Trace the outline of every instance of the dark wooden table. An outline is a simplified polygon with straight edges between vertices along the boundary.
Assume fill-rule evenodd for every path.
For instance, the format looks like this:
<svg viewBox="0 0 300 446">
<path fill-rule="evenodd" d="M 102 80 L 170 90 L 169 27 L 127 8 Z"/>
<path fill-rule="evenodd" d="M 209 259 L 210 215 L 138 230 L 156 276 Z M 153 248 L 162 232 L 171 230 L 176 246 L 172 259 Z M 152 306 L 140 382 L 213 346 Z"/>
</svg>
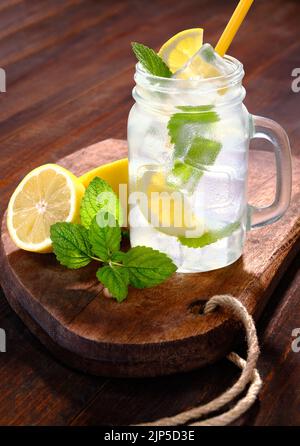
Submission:
<svg viewBox="0 0 300 446">
<path fill-rule="evenodd" d="M 130 48 L 130 41 L 141 41 L 156 49 L 173 34 L 183 29 L 199 26 L 205 27 L 205 40 L 215 43 L 232 11 L 236 1 L 210 0 L 119 0 L 0 0 L 0 66 L 5 68 L 7 76 L 7 92 L 0 95 L 0 181 L 2 214 L 13 190 L 23 175 L 36 166 L 46 162 L 53 162 L 79 148 L 109 137 L 125 138 L 127 114 L 132 104 L 131 92 L 134 61 Z M 78 373 L 61 365 L 39 344 L 10 309 L 2 293 L 0 297 L 0 327 L 7 331 L 7 353 L 0 353 L 0 425 L 91 425 L 136 423 L 174 414 L 221 393 L 237 376 L 236 369 L 225 361 L 188 374 L 157 379 L 129 380 L 96 378 Z M 299 27 L 300 3 L 296 0 L 257 0 L 230 52 L 244 63 L 246 72 L 245 83 L 247 90 L 246 105 L 251 112 L 273 118 L 282 124 L 288 132 L 294 154 L 300 155 L 300 93 L 292 93 L 292 69 L 300 66 L 300 34 Z M 300 355 L 291 350 L 292 330 L 300 325 L 300 277 L 299 256 L 293 262 L 274 294 L 258 325 L 262 354 L 258 365 L 265 382 L 258 403 L 235 424 L 252 425 L 300 425 Z"/>
</svg>

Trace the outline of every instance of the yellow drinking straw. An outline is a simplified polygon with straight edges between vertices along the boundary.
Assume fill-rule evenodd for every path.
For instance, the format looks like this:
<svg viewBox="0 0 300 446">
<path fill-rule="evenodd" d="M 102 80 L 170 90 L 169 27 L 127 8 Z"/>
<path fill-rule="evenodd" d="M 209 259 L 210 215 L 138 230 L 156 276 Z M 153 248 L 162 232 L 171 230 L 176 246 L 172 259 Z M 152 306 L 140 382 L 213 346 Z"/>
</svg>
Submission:
<svg viewBox="0 0 300 446">
<path fill-rule="evenodd" d="M 219 55 L 223 57 L 227 51 L 233 39 L 242 23 L 254 0 L 240 0 L 240 1 L 235 10 L 232 16 L 220 38 L 215 48 L 215 50 Z"/>
</svg>

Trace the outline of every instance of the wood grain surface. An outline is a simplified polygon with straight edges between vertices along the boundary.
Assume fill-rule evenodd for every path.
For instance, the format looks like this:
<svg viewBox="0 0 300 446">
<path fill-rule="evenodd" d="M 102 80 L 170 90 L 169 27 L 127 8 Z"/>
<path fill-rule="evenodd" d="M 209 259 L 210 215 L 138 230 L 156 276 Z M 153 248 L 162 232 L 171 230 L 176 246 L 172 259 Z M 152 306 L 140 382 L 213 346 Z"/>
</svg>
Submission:
<svg viewBox="0 0 300 446">
<path fill-rule="evenodd" d="M 211 0 L 163 0 L 141 1 L 52 0 L 2 0 L 0 6 L 0 66 L 5 68 L 7 76 L 7 93 L 1 94 L 0 125 L 0 161 L 1 213 L 5 210 L 9 197 L 19 180 L 32 168 L 45 162 L 54 162 L 80 148 L 109 137 L 125 138 L 127 114 L 132 104 L 131 92 L 134 61 L 129 48 L 130 41 L 137 40 L 156 48 L 173 34 L 183 29 L 198 26 L 205 27 L 205 40 L 215 44 L 234 7 L 235 1 Z M 225 361 L 190 373 L 164 378 L 129 380 L 96 378 L 75 372 L 56 361 L 29 332 L 10 309 L 3 296 L 0 300 L 0 327 L 7 331 L 7 352 L 0 355 L 0 425 L 86 425 L 135 423 L 173 414 L 201 402 L 207 401 L 224 390 L 237 376 L 236 370 Z M 246 104 L 250 112 L 275 119 L 288 131 L 294 155 L 300 156 L 299 95 L 291 90 L 292 70 L 299 65 L 300 37 L 299 25 L 300 3 L 294 0 L 263 0 L 255 3 L 230 52 L 244 63 L 246 75 L 244 84 L 247 90 Z M 265 382 L 259 401 L 237 424 L 256 425 L 300 425 L 300 391 L 299 387 L 300 355 L 293 352 L 291 346 L 293 329 L 300 326 L 300 276 L 298 255 L 274 292 L 258 325 L 262 350 L 259 367 Z"/>
<path fill-rule="evenodd" d="M 6 298 L 31 331 L 63 362 L 82 371 L 108 377 L 152 377 L 192 370 L 214 362 L 223 357 L 236 345 L 239 324 L 220 311 L 205 316 L 200 312 L 205 302 L 213 295 L 228 294 L 238 297 L 257 321 L 272 292 L 300 247 L 300 161 L 293 159 L 293 194 L 289 210 L 278 223 L 248 233 L 243 257 L 228 267 L 202 274 L 176 274 L 160 286 L 142 290 L 130 288 L 127 300 L 121 304 L 102 295 L 103 287 L 95 277 L 98 264 L 91 264 L 80 271 L 67 269 L 58 264 L 53 255 L 37 255 L 17 249 L 9 236 L 6 226 L 6 218 L 3 219 L 0 252 L 2 263 L 0 278 Z M 58 162 L 78 176 L 102 164 L 127 156 L 126 141 L 109 139 L 75 152 Z M 261 204 L 271 202 L 274 194 L 275 171 L 272 153 L 251 151 L 248 191 L 249 198 Z M 261 173 L 257 179 L 258 169 Z"/>
</svg>

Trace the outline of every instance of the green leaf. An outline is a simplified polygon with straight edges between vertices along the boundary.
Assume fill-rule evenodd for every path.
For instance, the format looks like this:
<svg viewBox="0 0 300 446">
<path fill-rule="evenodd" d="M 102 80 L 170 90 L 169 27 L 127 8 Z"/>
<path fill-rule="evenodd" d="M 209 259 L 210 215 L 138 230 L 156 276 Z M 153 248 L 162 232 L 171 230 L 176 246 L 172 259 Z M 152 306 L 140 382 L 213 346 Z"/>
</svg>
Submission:
<svg viewBox="0 0 300 446">
<path fill-rule="evenodd" d="M 176 108 L 182 111 L 189 112 L 203 112 L 212 110 L 215 107 L 212 105 L 202 105 L 200 106 L 177 106 Z"/>
<path fill-rule="evenodd" d="M 207 131 L 213 124 L 219 121 L 219 116 L 213 109 L 213 105 L 204 105 L 200 106 L 181 106 L 176 107 L 184 112 L 173 114 L 168 123 L 168 131 L 171 142 L 174 146 L 174 163 L 172 171 L 169 174 L 167 180 L 169 184 L 178 187 L 185 187 L 192 193 L 203 174 L 203 167 L 208 164 L 213 164 L 217 156 L 221 149 L 221 144 L 216 141 L 204 138 L 203 131 Z"/>
<path fill-rule="evenodd" d="M 85 192 L 84 196 L 82 200 L 80 212 L 81 222 L 86 228 L 89 228 L 93 219 L 100 212 L 107 212 L 113 216 L 118 222 L 121 227 L 122 223 L 122 212 L 120 203 L 118 198 L 109 184 L 105 181 L 99 177 L 95 177 L 91 182 L 87 188 Z"/>
<path fill-rule="evenodd" d="M 201 136 L 204 129 L 204 125 L 212 124 L 220 120 L 217 113 L 211 110 L 210 106 L 202 106 L 205 108 L 200 112 L 195 112 L 177 113 L 172 115 L 168 123 L 168 131 L 172 145 L 174 143 L 175 153 L 175 159 L 184 156 L 186 151 L 191 145 L 196 136 Z M 186 105 L 191 110 L 192 108 Z"/>
<path fill-rule="evenodd" d="M 167 176 L 167 183 L 171 186 L 179 188 L 185 187 L 192 192 L 202 176 L 206 166 L 214 164 L 215 161 L 220 151 L 222 146 L 219 142 L 198 136 L 195 136 L 192 141 L 184 159 L 184 162 L 176 159 L 174 161 L 174 166 L 171 171 Z"/>
<path fill-rule="evenodd" d="M 196 136 L 193 140 L 190 148 L 187 153 L 185 157 L 185 162 L 195 167 L 201 168 L 205 168 L 205 166 L 214 164 L 215 161 L 220 151 L 222 146 L 219 142 L 201 137 L 202 136 Z"/>
<path fill-rule="evenodd" d="M 117 299 L 118 303 L 122 301 L 127 297 L 128 293 L 129 275 L 128 271 L 125 267 L 121 266 L 104 266 L 99 268 L 96 274 L 98 279 L 109 291 L 113 297 Z"/>
<path fill-rule="evenodd" d="M 173 274 L 177 269 L 173 262 L 167 255 L 149 247 L 137 246 L 129 250 L 124 258 L 123 263 L 129 270 L 129 276 L 130 284 L 137 288 L 145 288 L 154 286 L 160 284 Z"/>
<path fill-rule="evenodd" d="M 228 237 L 236 230 L 241 226 L 239 222 L 234 223 L 230 224 L 219 230 L 209 231 L 205 232 L 201 237 L 193 238 L 182 237 L 178 237 L 178 239 L 182 245 L 192 248 L 201 248 L 210 244 L 214 243 L 223 238 Z"/>
<path fill-rule="evenodd" d="M 179 160 L 175 160 L 174 166 L 171 171 L 167 175 L 166 181 L 168 185 L 174 188 L 179 188 L 186 187 L 189 191 L 193 191 L 201 177 L 203 173 L 199 170 Z"/>
<path fill-rule="evenodd" d="M 142 44 L 136 42 L 132 42 L 132 48 L 135 55 L 146 71 L 155 76 L 164 77 L 168 78 L 172 77 L 172 73 L 169 68 L 160 56 L 152 49 Z"/>
<path fill-rule="evenodd" d="M 112 215 L 109 220 L 109 224 L 103 227 L 101 223 L 105 218 L 106 213 L 104 213 L 102 220 L 102 213 L 101 213 L 93 219 L 89 229 L 89 240 L 92 247 L 93 253 L 97 256 L 103 261 L 108 261 L 111 257 L 112 253 L 119 251 L 120 247 L 121 239 L 121 231 L 119 226 L 117 222 Z"/>
<path fill-rule="evenodd" d="M 66 222 L 60 222 L 51 226 L 50 231 L 50 235 L 52 242 L 54 252 L 58 261 L 63 265 L 71 269 L 75 269 L 83 267 L 90 263 L 92 254 L 87 229 L 80 225 Z"/>
<path fill-rule="evenodd" d="M 126 255 L 126 253 L 122 251 L 120 251 L 112 253 L 111 260 L 112 262 L 123 263 L 123 261 Z"/>
</svg>

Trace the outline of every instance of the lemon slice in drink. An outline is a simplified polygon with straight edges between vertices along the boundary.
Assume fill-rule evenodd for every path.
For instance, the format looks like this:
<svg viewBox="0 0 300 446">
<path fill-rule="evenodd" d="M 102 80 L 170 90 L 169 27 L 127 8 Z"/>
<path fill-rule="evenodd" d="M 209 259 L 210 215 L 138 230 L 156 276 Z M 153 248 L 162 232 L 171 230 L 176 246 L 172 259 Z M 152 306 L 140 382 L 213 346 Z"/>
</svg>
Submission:
<svg viewBox="0 0 300 446">
<path fill-rule="evenodd" d="M 75 222 L 79 221 L 79 213 L 81 201 L 85 190 L 84 186 L 80 182 L 72 173 L 60 166 L 53 164 L 46 164 L 35 169 L 26 176 L 17 187 L 10 200 L 7 215 L 7 225 L 11 238 L 18 247 L 25 250 L 35 252 L 51 252 L 50 226 L 58 221 Z"/>
<path fill-rule="evenodd" d="M 205 232 L 205 228 L 203 220 L 197 217 L 193 212 L 190 204 L 181 192 L 169 186 L 166 182 L 164 173 L 159 171 L 155 171 L 147 170 L 140 180 L 138 189 L 146 193 L 148 208 L 142 206 L 141 209 L 149 223 L 155 227 L 159 231 L 172 236 L 188 236 L 191 230 L 193 237 L 199 237 Z"/>
<path fill-rule="evenodd" d="M 193 28 L 178 33 L 168 40 L 159 50 L 159 54 L 168 66 L 173 73 L 174 73 L 184 66 L 191 57 L 201 48 L 203 41 L 203 28 Z"/>
</svg>

